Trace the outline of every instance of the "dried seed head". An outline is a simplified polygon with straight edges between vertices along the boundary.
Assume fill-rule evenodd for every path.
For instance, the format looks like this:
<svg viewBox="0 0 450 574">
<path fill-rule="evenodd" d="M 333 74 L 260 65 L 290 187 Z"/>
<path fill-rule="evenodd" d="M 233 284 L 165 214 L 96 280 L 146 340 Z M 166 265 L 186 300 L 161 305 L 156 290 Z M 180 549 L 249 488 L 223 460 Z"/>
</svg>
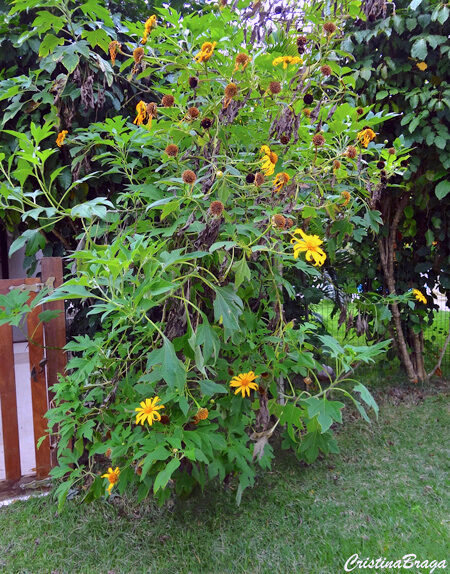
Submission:
<svg viewBox="0 0 450 574">
<path fill-rule="evenodd" d="M 161 102 L 164 107 L 172 107 L 174 104 L 174 100 L 175 102 L 173 95 L 167 94 L 165 95 L 164 95 L 161 101 Z"/>
<path fill-rule="evenodd" d="M 322 133 L 317 133 L 313 136 L 312 141 L 314 146 L 317 147 L 323 146 L 325 142 L 325 139 Z"/>
<path fill-rule="evenodd" d="M 348 158 L 352 159 L 356 158 L 357 154 L 358 153 L 356 148 L 353 146 L 348 146 L 346 150 L 345 154 Z"/>
<path fill-rule="evenodd" d="M 208 417 L 209 413 L 208 409 L 204 408 L 202 408 L 197 412 L 196 417 L 198 420 L 206 420 Z"/>
<path fill-rule="evenodd" d="M 341 164 L 342 163 L 338 160 L 336 158 L 333 162 L 333 169 L 337 170 L 338 169 L 340 168 Z"/>
<path fill-rule="evenodd" d="M 249 184 L 253 184 L 255 181 L 255 175 L 254 173 L 250 173 L 246 175 L 246 183 Z"/>
<path fill-rule="evenodd" d="M 332 74 L 332 70 L 330 66 L 328 65 L 323 65 L 320 69 L 321 73 L 325 76 L 329 76 Z"/>
<path fill-rule="evenodd" d="M 210 118 L 205 118 L 203 119 L 202 119 L 200 124 L 202 128 L 206 130 L 210 129 L 213 124 L 213 120 Z"/>
<path fill-rule="evenodd" d="M 306 107 L 303 111 L 303 113 L 306 117 L 310 117 L 311 113 L 311 109 L 307 108 Z"/>
<path fill-rule="evenodd" d="M 107 458 L 110 458 L 111 456 L 111 452 L 112 454 L 111 448 L 108 448 L 105 454 Z"/>
<path fill-rule="evenodd" d="M 133 52 L 133 57 L 134 61 L 136 64 L 140 63 L 144 55 L 144 49 L 141 47 L 137 47 Z"/>
<path fill-rule="evenodd" d="M 209 210 L 210 214 L 216 217 L 220 217 L 222 214 L 224 210 L 224 205 L 221 201 L 217 200 L 214 200 L 210 205 Z"/>
<path fill-rule="evenodd" d="M 408 165 L 408 161 L 406 160 L 402 160 L 400 164 L 403 167 L 407 167 Z"/>
<path fill-rule="evenodd" d="M 308 386 L 312 384 L 312 379 L 308 376 L 303 379 L 306 386 Z"/>
<path fill-rule="evenodd" d="M 384 169 L 380 171 L 380 176 L 384 176 L 383 177 L 387 176 L 387 173 Z"/>
<path fill-rule="evenodd" d="M 273 226 L 279 229 L 284 229 L 286 224 L 286 219 L 283 215 L 279 214 L 276 214 L 272 217 L 271 221 Z"/>
<path fill-rule="evenodd" d="M 176 157 L 178 153 L 179 149 L 177 145 L 173 144 L 169 144 L 165 149 L 166 154 L 171 157 Z"/>
<path fill-rule="evenodd" d="M 303 102 L 307 105 L 311 105 L 314 100 L 314 98 L 312 94 L 308 93 L 303 97 Z"/>
<path fill-rule="evenodd" d="M 273 94 L 277 94 L 281 92 L 281 86 L 280 82 L 276 81 L 272 81 L 269 85 L 269 91 Z"/>
<path fill-rule="evenodd" d="M 334 33 L 337 29 L 336 25 L 332 22 L 326 22 L 323 26 L 324 31 L 328 34 L 330 34 Z"/>
<path fill-rule="evenodd" d="M 283 134 L 280 138 L 280 143 L 282 143 L 284 145 L 288 144 L 290 140 L 290 138 L 286 135 Z"/>
<path fill-rule="evenodd" d="M 255 178 L 254 181 L 255 185 L 259 187 L 260 186 L 264 183 L 265 179 L 265 177 L 263 173 L 261 172 L 259 172 L 255 174 Z"/>
<path fill-rule="evenodd" d="M 195 89 L 198 85 L 199 81 L 197 77 L 191 76 L 188 81 L 189 82 L 189 86 L 193 89 Z"/>
<path fill-rule="evenodd" d="M 341 194 L 341 196 L 344 200 L 343 205 L 346 206 L 349 202 L 351 198 L 351 194 L 347 191 L 342 191 Z"/>
<path fill-rule="evenodd" d="M 381 176 L 380 181 L 382 184 L 386 184 L 387 183 L 387 179 L 386 177 L 382 177 Z"/>
<path fill-rule="evenodd" d="M 195 183 L 196 179 L 196 174 L 191 170 L 185 170 L 182 175 L 182 178 L 184 182 L 188 184 L 192 184 Z"/>
<path fill-rule="evenodd" d="M 224 93 L 225 97 L 229 99 L 233 98 L 238 93 L 238 89 L 235 83 L 229 83 L 225 88 Z"/>
<path fill-rule="evenodd" d="M 200 112 L 199 111 L 197 107 L 193 106 L 188 109 L 188 113 L 190 117 L 194 119 L 198 117 Z"/>
<path fill-rule="evenodd" d="M 362 115 L 364 113 L 364 109 L 362 107 L 358 107 L 356 111 L 358 115 Z"/>
<path fill-rule="evenodd" d="M 250 58 L 247 54 L 243 53 L 238 53 L 235 59 L 235 71 L 240 67 L 238 66 L 242 66 L 243 70 L 245 69 L 248 64 L 250 60 Z"/>
<path fill-rule="evenodd" d="M 385 162 L 383 161 L 378 161 L 377 164 L 376 163 L 378 169 L 383 169 L 385 166 Z"/>
<path fill-rule="evenodd" d="M 306 45 L 307 41 L 307 38 L 304 36 L 299 36 L 296 41 L 297 42 L 297 46 L 302 46 Z"/>
<path fill-rule="evenodd" d="M 164 425 L 168 425 L 170 423 L 170 419 L 168 415 L 163 414 L 161 417 L 160 422 Z"/>
<path fill-rule="evenodd" d="M 289 229 L 293 227 L 294 225 L 294 221 L 292 219 L 288 218 L 286 218 L 285 227 L 287 229 Z"/>
<path fill-rule="evenodd" d="M 137 466 L 135 471 L 138 476 L 142 475 L 142 468 L 141 466 Z"/>
<path fill-rule="evenodd" d="M 153 102 L 149 103 L 148 103 L 146 107 L 146 112 L 149 117 L 156 118 L 157 116 L 157 104 Z"/>
<path fill-rule="evenodd" d="M 388 149 L 388 153 L 392 155 L 395 155 L 396 153 L 396 152 L 395 148 L 392 147 Z"/>
</svg>

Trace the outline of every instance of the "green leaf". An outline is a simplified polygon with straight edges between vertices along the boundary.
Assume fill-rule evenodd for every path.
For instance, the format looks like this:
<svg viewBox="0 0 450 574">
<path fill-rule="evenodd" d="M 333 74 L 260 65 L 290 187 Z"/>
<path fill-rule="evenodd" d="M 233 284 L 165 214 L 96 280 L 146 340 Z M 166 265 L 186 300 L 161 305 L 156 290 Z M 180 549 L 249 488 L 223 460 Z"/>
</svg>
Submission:
<svg viewBox="0 0 450 574">
<path fill-rule="evenodd" d="M 224 325 L 225 335 L 225 340 L 226 342 L 232 333 L 239 330 L 239 318 L 243 311 L 243 302 L 230 285 L 223 287 L 215 287 L 216 296 L 213 304 L 215 320 Z"/>
<path fill-rule="evenodd" d="M 149 353 L 147 357 L 147 370 L 151 367 L 158 370 L 159 379 L 161 378 L 165 380 L 170 389 L 176 389 L 181 393 L 184 389 L 186 381 L 186 370 L 184 365 L 177 356 L 172 342 L 164 336 L 163 346 Z"/>
<path fill-rule="evenodd" d="M 219 393 L 225 394 L 229 391 L 227 389 L 224 385 L 213 382 L 209 380 L 203 380 L 199 382 L 201 391 L 204 395 L 211 396 L 215 394 L 221 394 Z"/>
<path fill-rule="evenodd" d="M 426 42 L 424 38 L 419 38 L 421 39 L 416 40 L 412 46 L 411 51 L 411 55 L 413 58 L 417 58 L 422 61 L 426 59 L 427 55 L 427 47 Z"/>
<path fill-rule="evenodd" d="M 378 414 L 379 408 L 372 395 L 370 392 L 363 384 L 360 383 L 354 387 L 353 391 L 360 393 L 361 399 L 369 406 L 373 409 L 378 418 Z"/>
<path fill-rule="evenodd" d="M 153 487 L 154 494 L 160 489 L 164 489 L 169 481 L 172 475 L 175 471 L 181 464 L 179 459 L 173 458 L 167 465 L 163 470 L 159 472 L 155 479 Z"/>
<path fill-rule="evenodd" d="M 440 200 L 444 199 L 450 191 L 450 181 L 446 180 L 445 181 L 441 181 L 436 187 L 435 189 L 435 193 L 436 197 Z"/>
<path fill-rule="evenodd" d="M 108 47 L 111 40 L 107 34 L 102 28 L 98 28 L 98 29 L 90 31 L 86 31 L 86 30 L 82 33 L 82 37 L 87 39 L 88 42 L 92 48 L 99 46 L 103 51 L 108 52 Z"/>
<path fill-rule="evenodd" d="M 64 38 L 59 38 L 53 34 L 49 33 L 44 38 L 40 45 L 39 50 L 39 57 L 45 57 L 52 53 L 56 47 L 56 46 L 60 45 L 60 46 L 64 45 Z"/>
<path fill-rule="evenodd" d="M 47 322 L 58 317 L 64 311 L 60 310 L 47 310 L 40 313 L 39 313 L 38 317 L 41 322 Z"/>
<path fill-rule="evenodd" d="M 235 263 L 234 262 L 233 268 L 235 272 L 235 285 L 236 289 L 246 280 L 250 281 L 251 277 L 250 269 L 248 267 L 245 255 L 243 255 L 242 259 Z"/>
<path fill-rule="evenodd" d="M 145 457 L 143 462 L 142 469 L 141 480 L 145 480 L 144 479 L 153 463 L 158 460 L 166 460 L 171 454 L 169 450 L 163 446 L 159 445 L 150 453 Z"/>
<path fill-rule="evenodd" d="M 409 6 L 409 9 L 412 10 L 416 10 L 422 2 L 422 0 L 412 0 L 412 1 Z"/>
<path fill-rule="evenodd" d="M 310 397 L 304 401 L 307 406 L 308 416 L 312 418 L 316 417 L 321 427 L 322 433 L 326 432 L 330 427 L 334 421 L 342 424 L 342 418 L 341 409 L 345 406 L 343 403 L 336 401 L 330 401 L 324 397 L 321 399 L 314 397 Z"/>
</svg>

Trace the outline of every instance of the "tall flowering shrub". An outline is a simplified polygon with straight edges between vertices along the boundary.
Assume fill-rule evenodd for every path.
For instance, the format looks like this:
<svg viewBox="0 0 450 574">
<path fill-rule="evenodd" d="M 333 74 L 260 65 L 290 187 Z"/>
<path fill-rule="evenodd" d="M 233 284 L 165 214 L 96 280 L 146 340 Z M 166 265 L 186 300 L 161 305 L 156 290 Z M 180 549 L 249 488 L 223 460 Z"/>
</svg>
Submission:
<svg viewBox="0 0 450 574">
<path fill-rule="evenodd" d="M 171 8 L 159 8 L 143 22 L 125 22 L 128 38 L 119 42 L 110 28 L 108 54 L 114 75 L 126 75 L 136 93 L 123 113 L 72 131 L 47 123 L 41 127 L 31 124 L 29 138 L 19 135 L 13 157 L 2 168 L 9 175 L 2 192 L 3 204 L 44 231 L 61 220 L 80 229 L 77 249 L 67 254 L 70 279 L 46 298 L 84 301 L 89 327 L 66 345 L 71 355 L 66 376 L 56 386 L 54 404 L 48 414 L 50 432 L 58 431 L 58 465 L 51 474 L 64 480 L 56 490 L 62 504 L 70 487 L 82 488 L 89 499 L 135 487 L 141 499 L 152 492 L 162 504 L 173 490 L 182 496 L 198 485 L 235 476 L 238 502 L 245 487 L 253 485 L 257 469 L 270 467 L 274 455 L 271 438 L 280 431 L 283 445 L 311 464 L 322 453 L 338 452 L 331 426 L 342 421 L 340 396 L 350 399 L 367 421 L 367 408 L 378 409 L 367 388 L 352 378 L 354 363 L 371 361 L 386 348 L 387 341 L 368 347 L 343 346 L 330 336 L 320 335 L 314 322 L 287 321 L 283 304 L 300 296 L 293 287 L 298 273 L 320 282 L 322 271 L 343 251 L 355 252 L 363 238 L 378 231 L 380 213 L 371 209 L 368 198 L 380 174 L 375 160 L 385 156 L 390 172 L 400 171 L 398 160 L 388 155 L 376 132 L 385 117 L 359 105 L 354 76 L 341 49 L 340 19 L 322 18 L 314 7 L 307 12 L 308 34 L 280 25 L 265 42 L 247 44 L 240 13 L 222 5 L 206 13 L 182 17 Z M 71 157 L 74 179 L 59 196 L 52 187 L 60 172 L 46 169 L 46 160 L 62 150 Z M 96 186 L 96 194 L 74 203 L 72 194 L 87 184 Z M 35 238 L 27 232 L 17 240 L 16 247 Z"/>
</svg>

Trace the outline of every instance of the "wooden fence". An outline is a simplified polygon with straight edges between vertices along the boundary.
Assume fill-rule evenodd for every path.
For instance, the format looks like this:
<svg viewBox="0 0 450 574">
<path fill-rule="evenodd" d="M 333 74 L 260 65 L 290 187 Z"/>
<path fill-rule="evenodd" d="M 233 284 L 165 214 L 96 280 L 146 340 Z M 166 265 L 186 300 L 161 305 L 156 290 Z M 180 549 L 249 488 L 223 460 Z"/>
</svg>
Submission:
<svg viewBox="0 0 450 574">
<path fill-rule="evenodd" d="M 27 315 L 27 323 L 31 394 L 36 466 L 35 473 L 38 479 L 46 477 L 53 464 L 54 449 L 47 436 L 38 450 L 36 444 L 38 439 L 44 435 L 47 427 L 47 422 L 44 416 L 49 407 L 52 397 L 48 389 L 57 382 L 58 373 L 64 373 L 66 358 L 63 348 L 66 342 L 64 304 L 63 300 L 38 306 Z M 11 325 L 1 325 L 0 330 L 0 395 L 6 479 L 6 483 L 11 486 L 22 477 L 19 441 L 19 432 L 14 363 L 13 332 Z M 59 287 L 63 281 L 62 262 L 61 258 L 42 258 L 41 263 L 41 277 L 0 280 L 0 294 L 6 294 L 13 288 L 30 291 L 30 303 L 35 297 L 43 284 Z M 61 311 L 57 317 L 46 323 L 40 322 L 38 315 L 44 310 Z"/>
</svg>

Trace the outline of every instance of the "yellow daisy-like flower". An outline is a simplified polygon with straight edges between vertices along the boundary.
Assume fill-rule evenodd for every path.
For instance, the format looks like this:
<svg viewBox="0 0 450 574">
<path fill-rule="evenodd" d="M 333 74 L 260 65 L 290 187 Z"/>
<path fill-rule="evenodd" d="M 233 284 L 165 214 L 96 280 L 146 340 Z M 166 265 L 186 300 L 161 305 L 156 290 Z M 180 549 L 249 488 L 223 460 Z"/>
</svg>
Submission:
<svg viewBox="0 0 450 574">
<path fill-rule="evenodd" d="M 217 42 L 204 42 L 202 45 L 201 49 L 199 53 L 193 58 L 198 62 L 207 62 L 211 57 L 217 44 Z"/>
<path fill-rule="evenodd" d="M 144 30 L 144 34 L 142 39 L 140 43 L 144 45 L 147 43 L 148 37 L 152 30 L 152 29 L 156 27 L 157 23 L 157 15 L 153 15 L 149 17 L 145 23 Z"/>
<path fill-rule="evenodd" d="M 417 300 L 425 304 L 427 303 L 427 300 L 420 290 L 416 289 L 412 289 L 412 292 Z"/>
<path fill-rule="evenodd" d="M 305 252 L 307 261 L 314 261 L 314 266 L 322 266 L 326 259 L 326 254 L 320 246 L 324 242 L 316 235 L 308 235 L 301 229 L 297 228 L 293 233 L 293 237 L 290 242 L 294 245 L 294 258 L 297 259 L 300 253 Z M 294 237 L 299 234 L 302 237 Z"/>
<path fill-rule="evenodd" d="M 420 62 L 416 63 L 417 68 L 421 71 L 425 71 L 428 67 L 426 63 L 427 62 Z"/>
<path fill-rule="evenodd" d="M 280 172 L 275 176 L 274 181 L 274 192 L 279 192 L 284 186 L 284 185 L 288 183 L 290 179 L 290 176 L 285 172 Z"/>
<path fill-rule="evenodd" d="M 296 56 L 295 57 L 289 56 L 281 56 L 283 57 L 278 57 L 273 60 L 273 66 L 278 66 L 281 62 L 283 65 L 283 69 L 286 69 L 290 64 L 294 65 L 298 63 L 303 63 L 303 61 L 300 57 Z"/>
<path fill-rule="evenodd" d="M 62 130 L 62 131 L 58 133 L 56 141 L 57 146 L 60 147 L 64 144 L 64 142 L 65 138 L 68 133 L 68 131 L 66 130 Z"/>
<path fill-rule="evenodd" d="M 369 144 L 376 136 L 375 132 L 371 129 L 367 128 L 357 134 L 357 138 L 359 142 L 361 142 L 364 147 L 367 148 Z"/>
<path fill-rule="evenodd" d="M 265 175 L 269 176 L 273 174 L 275 169 L 275 166 L 278 160 L 278 155 L 270 150 L 269 146 L 263 145 L 260 150 L 260 153 L 264 155 L 261 160 L 262 162 L 262 170 Z"/>
<path fill-rule="evenodd" d="M 140 101 L 136 106 L 136 109 L 137 115 L 133 123 L 137 125 L 142 125 L 145 121 L 147 118 L 147 105 L 144 101 Z"/>
<path fill-rule="evenodd" d="M 158 410 L 165 408 L 164 405 L 160 405 L 156 406 L 157 402 L 161 399 L 157 396 L 152 399 L 148 398 L 140 403 L 141 407 L 138 407 L 134 410 L 139 413 L 136 416 L 136 424 L 143 424 L 147 420 L 151 427 L 153 422 L 161 420 L 161 416 Z"/>
<path fill-rule="evenodd" d="M 238 375 L 232 378 L 230 382 L 230 387 L 236 387 L 235 394 L 242 393 L 242 397 L 245 398 L 245 395 L 250 396 L 250 390 L 258 390 L 258 384 L 254 382 L 257 377 L 253 371 L 250 372 Z"/>
<path fill-rule="evenodd" d="M 109 482 L 109 485 L 107 489 L 108 490 L 108 494 L 110 494 L 112 489 L 117 482 L 118 482 L 120 473 L 119 467 L 116 467 L 114 471 L 111 467 L 109 469 L 108 467 L 108 472 L 102 475 L 101 478 L 107 478 Z"/>
</svg>

